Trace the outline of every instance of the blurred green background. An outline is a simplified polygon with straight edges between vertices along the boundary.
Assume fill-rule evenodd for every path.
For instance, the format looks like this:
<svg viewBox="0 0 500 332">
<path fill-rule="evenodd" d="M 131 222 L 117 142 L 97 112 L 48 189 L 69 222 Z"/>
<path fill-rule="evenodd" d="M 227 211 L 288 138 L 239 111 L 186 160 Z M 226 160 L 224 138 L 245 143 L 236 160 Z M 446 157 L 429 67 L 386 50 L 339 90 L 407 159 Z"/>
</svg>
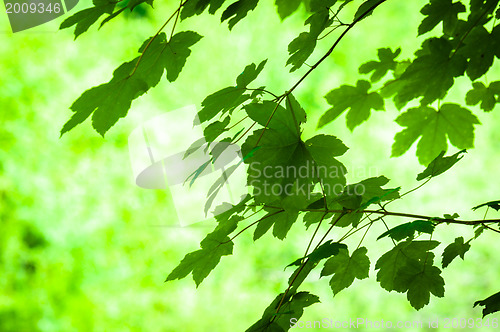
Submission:
<svg viewBox="0 0 500 332">
<path fill-rule="evenodd" d="M 84 90 L 107 81 L 118 65 L 135 57 L 142 41 L 152 35 L 177 5 L 177 1 L 155 3 L 155 12 L 146 9 L 138 15 L 125 15 L 107 24 L 99 31 L 94 27 L 74 41 L 71 30 L 57 31 L 60 20 L 23 32 L 12 34 L 5 14 L 0 18 L 0 124 L 0 331 L 242 331 L 255 322 L 276 295 L 285 289 L 290 270 L 283 271 L 284 266 L 302 254 L 312 230 L 297 224 L 283 243 L 268 234 L 254 244 L 251 232 L 238 237 L 233 256 L 223 258 L 220 264 L 197 290 L 190 277 L 180 281 L 164 283 L 165 277 L 189 251 L 195 250 L 212 225 L 204 223 L 179 228 L 170 195 L 166 191 L 141 189 L 134 184 L 127 145 L 128 135 L 137 125 L 157 115 L 191 104 L 199 105 L 206 95 L 232 84 L 245 65 L 268 58 L 268 63 L 258 82 L 279 93 L 288 89 L 306 69 L 290 74 L 285 66 L 288 43 L 304 29 L 305 13 L 301 12 L 281 23 L 271 1 L 264 2 L 230 33 L 225 24 L 219 25 L 219 17 L 205 15 L 184 21 L 178 29 L 192 29 L 205 36 L 195 47 L 180 78 L 173 84 L 164 81 L 134 103 L 128 116 L 111 129 L 104 139 L 91 129 L 90 120 L 59 139 L 59 130 L 71 115 L 69 106 Z M 302 320 L 318 320 L 322 318 L 406 321 L 452 318 L 481 318 L 481 308 L 472 308 L 473 302 L 499 291 L 500 263 L 498 240 L 489 233 L 475 241 L 465 261 L 456 260 L 442 273 L 447 283 L 445 298 L 432 298 L 430 305 L 417 312 L 412 309 L 403 295 L 382 290 L 375 281 L 375 273 L 333 298 L 326 279 L 318 282 L 318 275 L 311 275 L 302 287 L 320 296 L 322 302 L 307 309 Z M 342 84 L 355 84 L 358 65 L 374 58 L 378 47 L 403 47 L 402 58 L 411 56 L 423 39 L 416 36 L 422 2 L 399 1 L 385 3 L 374 15 L 357 26 L 340 45 L 339 49 L 298 89 L 296 96 L 310 116 L 303 135 L 313 136 L 318 118 L 328 107 L 323 97 L 328 91 Z M 476 131 L 476 145 L 455 168 L 399 202 L 390 205 L 393 210 L 432 215 L 457 212 L 464 218 L 481 219 L 483 212 L 473 213 L 470 207 L 498 198 L 499 133 L 499 109 L 485 115 L 475 109 L 482 124 Z M 373 112 L 370 120 L 351 133 L 345 127 L 343 117 L 320 131 L 340 137 L 350 149 L 341 159 L 351 172 L 349 180 L 354 182 L 368 176 L 384 175 L 392 179 L 390 185 L 410 189 L 416 185 L 415 176 L 422 170 L 412 150 L 401 158 L 389 158 L 392 139 L 401 128 L 393 122 L 399 112 L 389 103 L 386 112 Z M 471 237 L 472 231 L 464 226 L 439 227 L 434 238 L 444 242 L 436 251 L 437 255 L 457 236 Z M 374 229 L 366 241 L 372 262 L 392 246 L 390 241 L 374 241 L 384 229 Z M 461 78 L 446 100 L 462 103 L 471 83 Z M 313 58 L 327 50 L 334 35 L 322 40 Z M 75 10 L 87 8 L 91 4 L 83 0 Z M 500 72 L 494 69 L 488 76 L 493 81 Z M 356 246 L 360 237 L 353 236 L 352 243 Z M 349 21 L 352 12 L 346 12 L 344 20 Z M 392 226 L 401 220 L 388 218 Z M 339 229 L 335 235 L 340 237 L 345 230 Z"/>
</svg>

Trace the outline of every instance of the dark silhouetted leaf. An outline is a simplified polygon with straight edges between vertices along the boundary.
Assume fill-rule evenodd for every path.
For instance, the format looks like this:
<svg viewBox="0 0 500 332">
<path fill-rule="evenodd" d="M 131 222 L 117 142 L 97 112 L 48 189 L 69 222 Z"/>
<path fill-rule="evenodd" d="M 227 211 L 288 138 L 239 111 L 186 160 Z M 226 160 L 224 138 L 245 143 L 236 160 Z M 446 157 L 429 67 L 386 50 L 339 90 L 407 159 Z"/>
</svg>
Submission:
<svg viewBox="0 0 500 332">
<path fill-rule="evenodd" d="M 500 200 L 495 200 L 497 201 L 492 201 L 481 204 L 472 208 L 474 211 L 479 208 L 485 206 L 487 206 L 496 210 L 497 211 L 499 211 L 500 209 Z"/>
<path fill-rule="evenodd" d="M 443 158 L 445 151 L 442 151 L 427 167 L 424 171 L 418 174 L 416 180 L 419 181 L 424 179 L 428 177 L 434 177 L 445 172 L 449 169 L 461 159 L 462 159 L 464 153 L 466 153 L 466 150 L 462 150 L 450 156 L 448 156 Z"/>
<path fill-rule="evenodd" d="M 421 13 L 427 16 L 421 23 L 418 28 L 418 34 L 420 35 L 432 30 L 436 26 L 443 21 L 443 32 L 448 35 L 452 35 L 458 21 L 458 14 L 467 10 L 461 2 L 456 2 L 452 3 L 452 0 L 430 0 L 430 2 L 422 8 Z"/>
<path fill-rule="evenodd" d="M 469 241 L 464 243 L 464 238 L 462 236 L 455 238 L 455 241 L 446 247 L 442 255 L 442 267 L 445 268 L 457 257 L 460 256 L 463 260 L 465 254 L 470 248 Z"/>
<path fill-rule="evenodd" d="M 384 237 L 388 236 L 397 241 L 400 241 L 406 238 L 410 238 L 410 239 L 414 238 L 415 232 L 419 232 L 423 233 L 432 234 L 434 230 L 434 225 L 431 221 L 427 220 L 416 220 L 416 221 L 405 223 L 397 226 L 387 231 L 380 235 L 377 239 L 378 240 Z"/>
<path fill-rule="evenodd" d="M 474 304 L 474 307 L 478 305 L 483 306 L 484 306 L 483 311 L 483 318 L 487 315 L 495 312 L 500 311 L 500 292 L 499 292 L 495 294 L 494 294 L 489 297 L 485 299 L 480 301 L 476 301 Z"/>
</svg>

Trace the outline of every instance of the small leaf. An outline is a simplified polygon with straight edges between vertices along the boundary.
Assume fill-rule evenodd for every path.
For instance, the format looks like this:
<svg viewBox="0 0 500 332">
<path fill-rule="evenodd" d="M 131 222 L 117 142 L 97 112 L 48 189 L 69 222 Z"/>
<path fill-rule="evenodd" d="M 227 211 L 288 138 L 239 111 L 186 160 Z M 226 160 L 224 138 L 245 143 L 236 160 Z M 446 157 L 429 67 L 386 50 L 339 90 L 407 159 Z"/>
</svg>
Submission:
<svg viewBox="0 0 500 332">
<path fill-rule="evenodd" d="M 230 31 L 234 26 L 237 23 L 242 19 L 247 16 L 248 12 L 255 9 L 259 1 L 260 0 L 238 0 L 226 8 L 221 17 L 221 23 L 229 19 L 228 24 Z"/>
<path fill-rule="evenodd" d="M 496 210 L 497 211 L 499 211 L 500 209 L 500 200 L 495 200 L 497 201 L 492 201 L 481 204 L 476 206 L 471 209 L 474 210 L 474 211 L 481 207 L 486 206 L 487 206 Z"/>
<path fill-rule="evenodd" d="M 370 61 L 361 65 L 359 68 L 359 73 L 363 74 L 367 74 L 373 71 L 370 80 L 375 83 L 385 76 L 388 71 L 395 71 L 398 63 L 395 59 L 400 53 L 402 49 L 398 48 L 394 53 L 390 48 L 379 48 L 378 51 L 378 57 L 380 61 Z"/>
<path fill-rule="evenodd" d="M 464 156 L 461 154 L 466 153 L 466 150 L 461 150 L 453 155 L 443 158 L 445 151 L 442 151 L 427 167 L 424 171 L 418 174 L 416 180 L 419 181 L 424 179 L 428 177 L 434 177 L 438 175 L 443 173 L 449 169 L 460 160 Z"/>
<path fill-rule="evenodd" d="M 480 103 L 480 108 L 487 112 L 492 111 L 496 105 L 500 96 L 500 81 L 492 82 L 487 88 L 482 82 L 472 82 L 473 89 L 467 92 L 466 97 L 466 105 L 476 105 Z"/>
<path fill-rule="evenodd" d="M 347 249 L 347 245 L 337 242 L 332 242 L 332 240 L 328 240 L 328 241 L 319 246 L 319 247 L 308 255 L 298 259 L 287 266 L 287 267 L 292 266 L 300 266 L 302 261 L 308 257 L 309 262 L 314 264 L 326 258 L 337 255 L 340 249 Z"/>
<path fill-rule="evenodd" d="M 377 239 L 378 240 L 384 237 L 388 236 L 397 241 L 401 241 L 405 238 L 413 238 L 415 233 L 415 232 L 419 232 L 423 233 L 432 234 L 434 230 L 434 225 L 431 221 L 427 220 L 416 220 L 416 221 L 405 223 L 397 226 L 387 231 L 380 235 Z"/>
<path fill-rule="evenodd" d="M 368 278 L 370 263 L 368 256 L 366 254 L 368 250 L 364 247 L 360 247 L 353 252 L 351 257 L 347 249 L 341 249 L 338 254 L 332 257 L 325 262 L 325 266 L 321 272 L 321 276 L 324 276 L 334 274 L 330 281 L 330 285 L 334 294 L 335 295 L 352 284 L 355 278 L 360 279 Z"/>
<path fill-rule="evenodd" d="M 478 306 L 476 305 L 484 306 L 483 311 L 483 318 L 487 315 L 495 312 L 500 311 L 500 292 L 494 294 L 487 298 L 483 300 L 477 301 L 474 303 L 474 307 Z"/>
<path fill-rule="evenodd" d="M 445 268 L 457 257 L 460 256 L 463 261 L 465 253 L 470 249 L 470 245 L 469 242 L 464 243 L 464 239 L 462 236 L 456 238 L 455 241 L 446 247 L 442 255 L 442 267 Z"/>
<path fill-rule="evenodd" d="M 352 131 L 357 126 L 369 118 L 371 109 L 378 110 L 384 110 L 384 102 L 381 96 L 375 92 L 368 93 L 368 91 L 371 87 L 371 84 L 367 81 L 361 80 L 357 82 L 356 87 L 347 85 L 342 85 L 340 88 L 330 91 L 325 97 L 329 104 L 334 106 L 324 114 L 323 114 L 318 123 L 318 127 L 322 127 L 334 120 L 345 111 L 349 109 L 346 118 L 347 127 Z"/>
</svg>

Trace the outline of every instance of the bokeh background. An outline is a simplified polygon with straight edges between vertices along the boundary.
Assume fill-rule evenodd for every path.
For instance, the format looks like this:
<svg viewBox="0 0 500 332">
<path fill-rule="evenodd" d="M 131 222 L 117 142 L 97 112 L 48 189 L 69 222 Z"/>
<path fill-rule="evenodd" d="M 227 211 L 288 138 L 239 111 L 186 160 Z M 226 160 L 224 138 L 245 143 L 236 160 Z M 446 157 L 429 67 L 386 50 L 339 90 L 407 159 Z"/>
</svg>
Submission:
<svg viewBox="0 0 500 332">
<path fill-rule="evenodd" d="M 268 58 L 266 68 L 257 82 L 278 93 L 287 90 L 307 68 L 291 74 L 285 66 L 288 43 L 303 30 L 304 10 L 280 23 L 272 1 L 265 1 L 230 33 L 217 17 L 206 15 L 189 19 L 179 25 L 178 29 L 192 29 L 205 36 L 197 45 L 179 79 L 172 85 L 165 80 L 134 103 L 127 117 L 123 119 L 103 138 L 93 131 L 88 121 L 59 139 L 59 130 L 71 115 L 69 106 L 84 90 L 109 80 L 115 67 L 135 57 L 142 42 L 154 33 L 177 5 L 177 1 L 156 2 L 154 11 L 144 7 L 134 15 L 123 15 L 97 30 L 95 26 L 75 41 L 71 30 L 57 31 L 61 19 L 24 32 L 11 34 L 6 14 L 0 14 L 0 262 L 0 331 L 242 331 L 259 319 L 264 309 L 285 286 L 291 271 L 282 268 L 302 254 L 312 230 L 298 224 L 283 242 L 268 234 L 253 244 L 251 231 L 239 237 L 233 255 L 225 258 L 197 290 L 190 277 L 180 281 L 164 283 L 165 277 L 187 253 L 197 249 L 200 241 L 213 225 L 207 222 L 180 228 L 168 190 L 145 190 L 135 185 L 128 153 L 127 137 L 137 125 L 158 115 L 192 104 L 198 105 L 208 94 L 232 84 L 245 65 Z M 431 298 L 431 304 L 418 312 L 411 308 L 402 294 L 382 290 L 375 280 L 374 262 L 383 252 L 392 248 L 389 240 L 374 241 L 383 230 L 374 228 L 365 241 L 372 261 L 371 278 L 360 281 L 333 298 L 327 282 L 312 274 L 302 287 L 320 296 L 322 302 L 307 309 L 302 320 L 318 320 L 323 318 L 410 321 L 456 318 L 481 318 L 481 308 L 471 308 L 474 301 L 483 299 L 499 290 L 500 260 L 497 234 L 486 234 L 474 241 L 465 261 L 457 259 L 443 273 L 446 283 L 445 298 Z M 304 129 L 304 137 L 313 135 L 318 118 L 328 107 L 323 95 L 342 84 L 355 84 L 358 65 L 374 58 L 378 47 L 403 47 L 401 58 L 409 58 L 424 39 L 417 38 L 416 29 L 423 16 L 418 12 L 424 1 L 389 1 L 353 30 L 329 59 L 298 88 L 296 96 L 308 113 L 309 120 Z M 481 219 L 485 211 L 473 213 L 470 207 L 499 198 L 499 109 L 487 114 L 474 108 L 482 124 L 476 130 L 475 147 L 452 169 L 401 201 L 390 204 L 393 210 L 432 215 L 457 212 L 462 218 Z M 390 185 L 408 190 L 418 185 L 414 177 L 424 169 L 417 162 L 414 148 L 403 157 L 389 158 L 393 137 L 401 128 L 393 122 L 399 112 L 388 102 L 386 112 L 373 112 L 370 120 L 351 133 L 346 129 L 343 116 L 320 131 L 338 136 L 351 148 L 341 159 L 350 171 L 349 180 L 354 182 L 368 176 L 384 175 L 391 179 Z M 462 234 L 467 240 L 474 234 L 468 227 L 441 226 L 433 238 L 444 242 L 436 249 L 437 262 L 445 246 Z M 471 83 L 466 79 L 460 79 L 445 101 L 462 103 Z M 321 41 L 313 60 L 328 48 L 333 39 L 333 34 Z M 487 75 L 490 81 L 498 79 L 499 70 L 493 70 Z M 90 7 L 90 1 L 82 1 L 75 10 Z M 354 236 L 351 243 L 356 246 L 361 238 Z M 346 10 L 345 20 L 349 21 L 353 13 Z M 390 226 L 402 221 L 388 218 Z M 335 236 L 341 236 L 345 230 L 338 230 Z M 493 210 L 488 217 L 499 217 Z"/>
</svg>

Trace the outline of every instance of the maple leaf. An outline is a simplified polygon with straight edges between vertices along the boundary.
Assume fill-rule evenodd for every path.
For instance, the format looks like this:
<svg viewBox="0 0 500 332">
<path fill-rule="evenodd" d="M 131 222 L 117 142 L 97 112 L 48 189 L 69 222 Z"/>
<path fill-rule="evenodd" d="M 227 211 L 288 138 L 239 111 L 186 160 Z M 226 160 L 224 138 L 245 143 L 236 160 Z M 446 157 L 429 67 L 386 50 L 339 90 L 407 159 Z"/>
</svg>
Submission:
<svg viewBox="0 0 500 332">
<path fill-rule="evenodd" d="M 452 35 L 458 21 L 458 14 L 466 11 L 466 7 L 460 2 L 456 2 L 452 3 L 452 0 L 430 0 L 430 2 L 422 8 L 421 13 L 427 16 L 421 23 L 418 28 L 418 34 L 420 35 L 432 30 L 436 26 L 443 21 L 443 32 L 448 35 Z"/>
<path fill-rule="evenodd" d="M 380 61 L 370 61 L 361 65 L 359 68 L 359 73 L 363 74 L 367 74 L 373 71 L 373 72 L 370 78 L 372 82 L 376 82 L 385 76 L 388 71 L 392 71 L 396 70 L 398 63 L 395 59 L 401 52 L 400 47 L 393 52 L 390 48 L 379 48 L 378 51 L 378 57 Z"/>
<path fill-rule="evenodd" d="M 369 118 L 371 109 L 378 110 L 384 110 L 384 99 L 376 92 L 367 93 L 371 86 L 371 84 L 367 81 L 363 80 L 359 80 L 355 86 L 343 85 L 341 87 L 329 92 L 325 97 L 329 104 L 333 106 L 333 107 L 325 112 L 319 120 L 318 127 L 322 127 L 334 120 L 344 112 L 349 110 L 346 116 L 346 122 L 347 126 L 351 131 L 357 126 Z"/>
<path fill-rule="evenodd" d="M 454 242 L 447 246 L 444 250 L 442 256 L 442 267 L 445 268 L 457 257 L 459 256 L 463 259 L 466 252 L 470 249 L 470 245 L 468 241 L 464 243 L 464 239 L 462 236 L 456 238 Z"/>
<path fill-rule="evenodd" d="M 399 156 L 406 152 L 416 140 L 420 138 L 417 147 L 417 156 L 420 163 L 424 165 L 428 164 L 443 151 L 447 150 L 447 137 L 451 144 L 461 149 L 473 148 L 474 134 L 474 125 L 479 123 L 478 118 L 467 109 L 463 108 L 456 104 L 451 104 L 447 103 L 442 105 L 438 111 L 428 106 L 422 106 L 410 109 L 398 117 L 395 121 L 400 125 L 406 127 L 404 130 L 396 134 L 394 143 L 392 147 L 392 156 Z"/>
<path fill-rule="evenodd" d="M 476 105 L 480 103 L 480 108 L 487 112 L 492 111 L 498 101 L 498 99 L 500 96 L 500 81 L 493 82 L 487 87 L 481 82 L 472 82 L 473 89 L 467 92 L 466 97 L 466 105 Z"/>
<path fill-rule="evenodd" d="M 366 254 L 368 250 L 364 247 L 360 247 L 353 252 L 351 257 L 347 249 L 340 249 L 339 253 L 326 261 L 323 269 L 321 272 L 321 276 L 325 276 L 334 274 L 330 281 L 330 285 L 334 294 L 335 295 L 352 284 L 355 278 L 358 279 L 362 279 L 367 278 L 369 273 L 370 261 Z"/>
</svg>

